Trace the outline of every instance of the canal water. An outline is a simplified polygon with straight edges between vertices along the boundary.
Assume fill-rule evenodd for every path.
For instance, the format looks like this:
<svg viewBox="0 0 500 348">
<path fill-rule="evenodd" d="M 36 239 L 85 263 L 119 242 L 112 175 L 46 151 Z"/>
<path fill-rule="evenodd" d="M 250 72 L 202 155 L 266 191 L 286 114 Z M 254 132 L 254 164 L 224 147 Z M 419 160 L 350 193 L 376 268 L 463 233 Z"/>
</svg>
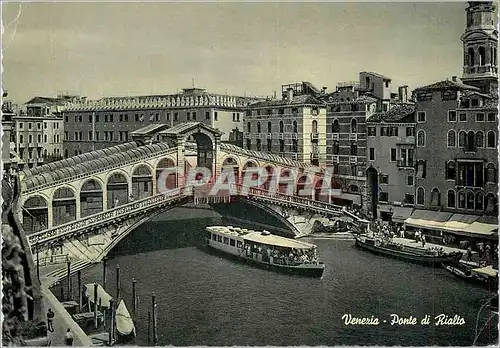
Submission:
<svg viewBox="0 0 500 348">
<path fill-rule="evenodd" d="M 135 344 L 148 345 L 147 328 L 147 313 L 150 308 L 152 292 L 157 296 L 158 345 L 194 346 L 199 345 L 329 345 L 407 345 L 416 346 L 441 345 L 470 346 L 473 341 L 478 309 L 492 295 L 487 291 L 459 280 L 440 268 L 434 269 L 377 256 L 355 248 L 353 241 L 323 240 L 312 240 L 318 247 L 319 255 L 326 265 L 326 271 L 322 279 L 299 278 L 257 269 L 206 253 L 202 248 L 205 226 L 215 224 L 230 224 L 213 211 L 175 208 L 140 226 L 120 243 L 112 252 L 107 266 L 107 290 L 112 294 L 116 293 L 115 270 L 118 263 L 121 270 L 121 290 L 128 307 L 132 311 L 132 278 L 137 279 L 138 308 L 136 329 L 138 334 Z M 346 325 L 342 317 L 345 313 L 360 318 L 378 318 L 379 325 Z M 441 313 L 452 318 L 456 315 L 464 319 L 465 324 L 453 326 L 436 326 L 434 318 Z M 97 265 L 83 272 L 84 282 L 102 281 L 102 265 Z M 418 320 L 416 325 L 390 325 L 392 313 L 405 318 L 413 317 Z M 420 321 L 427 315 L 431 316 L 429 325 L 421 325 Z"/>
</svg>

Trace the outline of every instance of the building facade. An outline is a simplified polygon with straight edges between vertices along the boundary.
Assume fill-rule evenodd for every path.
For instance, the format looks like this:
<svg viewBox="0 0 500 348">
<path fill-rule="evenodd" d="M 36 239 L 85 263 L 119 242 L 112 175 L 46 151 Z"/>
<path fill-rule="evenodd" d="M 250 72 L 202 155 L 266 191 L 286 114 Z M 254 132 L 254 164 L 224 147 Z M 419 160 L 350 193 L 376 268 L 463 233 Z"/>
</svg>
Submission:
<svg viewBox="0 0 500 348">
<path fill-rule="evenodd" d="M 387 112 L 377 113 L 367 119 L 367 189 L 366 209 L 369 216 L 397 222 L 402 222 L 410 215 L 415 202 L 415 104 L 406 102 L 393 105 Z"/>
<path fill-rule="evenodd" d="M 213 94 L 199 88 L 189 88 L 178 94 L 168 95 L 129 97 L 109 97 L 94 101 L 84 101 L 70 105 L 64 112 L 65 131 L 64 136 L 64 157 L 69 157 L 86 152 L 103 148 L 125 142 L 131 141 L 130 133 L 135 130 L 151 124 L 168 124 L 172 126 L 186 122 L 198 121 L 218 129 L 223 132 L 222 141 L 229 142 L 241 146 L 243 141 L 243 127 L 244 107 L 251 101 L 255 99 L 242 97 Z"/>
<path fill-rule="evenodd" d="M 282 85 L 282 100 L 270 100 L 254 103 L 247 107 L 245 114 L 244 145 L 245 149 L 274 153 L 280 156 L 302 161 L 318 166 L 324 166 L 326 162 L 326 109 L 322 102 L 313 95 L 308 94 L 310 86 L 306 81 L 301 84 Z"/>
</svg>

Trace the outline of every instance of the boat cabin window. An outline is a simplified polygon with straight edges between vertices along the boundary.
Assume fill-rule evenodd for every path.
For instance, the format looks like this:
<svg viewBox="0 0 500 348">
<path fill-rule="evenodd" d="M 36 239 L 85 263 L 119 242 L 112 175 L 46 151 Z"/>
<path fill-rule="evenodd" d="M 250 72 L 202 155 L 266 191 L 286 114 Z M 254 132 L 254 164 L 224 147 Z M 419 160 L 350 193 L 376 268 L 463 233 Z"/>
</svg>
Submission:
<svg viewBox="0 0 500 348">
<path fill-rule="evenodd" d="M 212 240 L 216 241 L 217 239 L 217 235 L 216 234 L 212 234 Z"/>
<path fill-rule="evenodd" d="M 235 240 L 234 239 L 230 239 L 230 244 L 231 246 L 235 246 Z"/>
<path fill-rule="evenodd" d="M 225 244 L 229 244 L 229 238 L 228 237 L 224 237 L 223 242 Z"/>
<path fill-rule="evenodd" d="M 222 236 L 218 235 L 217 236 L 217 240 L 218 242 L 222 242 Z"/>
<path fill-rule="evenodd" d="M 240 248 L 242 247 L 242 242 L 240 241 L 235 242 L 237 243 L 237 247 Z"/>
</svg>

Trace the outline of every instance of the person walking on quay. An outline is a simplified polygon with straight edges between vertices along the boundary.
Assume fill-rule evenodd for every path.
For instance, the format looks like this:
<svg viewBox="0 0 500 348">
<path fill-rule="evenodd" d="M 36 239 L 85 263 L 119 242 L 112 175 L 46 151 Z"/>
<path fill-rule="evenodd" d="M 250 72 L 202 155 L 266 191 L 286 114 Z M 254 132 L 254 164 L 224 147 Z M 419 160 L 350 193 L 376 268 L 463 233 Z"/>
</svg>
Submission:
<svg viewBox="0 0 500 348">
<path fill-rule="evenodd" d="M 74 338 L 72 333 L 70 329 L 68 328 L 64 339 L 66 347 L 67 346 L 72 346 Z"/>
<path fill-rule="evenodd" d="M 54 312 L 49 308 L 47 314 L 47 330 L 50 332 L 54 332 L 53 324 L 53 320 L 55 316 Z"/>
<path fill-rule="evenodd" d="M 421 238 L 422 243 L 422 247 L 425 248 L 426 238 L 425 240 L 425 235 L 422 235 Z"/>
<path fill-rule="evenodd" d="M 484 250 L 484 244 L 482 243 L 478 243 L 479 245 L 479 258 L 481 259 L 483 258 Z"/>
<path fill-rule="evenodd" d="M 467 251 L 467 261 L 472 261 L 472 252 L 471 245 L 469 245 Z"/>
</svg>

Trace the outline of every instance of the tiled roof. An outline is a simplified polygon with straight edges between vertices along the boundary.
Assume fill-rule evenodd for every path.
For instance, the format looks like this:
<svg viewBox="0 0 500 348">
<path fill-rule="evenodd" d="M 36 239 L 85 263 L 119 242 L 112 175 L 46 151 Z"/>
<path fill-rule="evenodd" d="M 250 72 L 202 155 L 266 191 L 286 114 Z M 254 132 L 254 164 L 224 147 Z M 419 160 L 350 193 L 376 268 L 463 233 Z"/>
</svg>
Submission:
<svg viewBox="0 0 500 348">
<path fill-rule="evenodd" d="M 367 71 L 361 73 L 363 73 L 371 74 L 372 75 L 386 80 L 390 80 L 392 79 L 388 77 L 378 73 L 372 72 L 365 72 Z"/>
<path fill-rule="evenodd" d="M 445 81 L 440 81 L 433 84 L 417 88 L 413 91 L 424 90 L 432 90 L 451 89 L 468 90 L 479 91 L 479 88 L 473 86 L 467 85 L 461 82 L 457 81 L 443 80 Z"/>
<path fill-rule="evenodd" d="M 131 132 L 131 136 L 140 135 L 138 136 L 144 135 L 153 134 L 163 130 L 169 126 L 165 124 L 151 124 L 149 125 L 141 128 Z"/>
<path fill-rule="evenodd" d="M 186 123 L 181 123 L 174 126 L 166 130 L 161 131 L 160 134 L 174 135 L 186 133 L 195 128 L 202 128 L 206 129 L 211 132 L 214 133 L 221 135 L 224 133 L 220 131 L 219 130 L 209 126 L 200 122 L 184 122 Z"/>
<path fill-rule="evenodd" d="M 58 162 L 52 162 L 57 167 L 50 171 L 45 171 L 25 179 L 23 182 L 27 190 L 42 185 L 59 181 L 68 178 L 75 177 L 81 174 L 89 173 L 93 171 L 109 168 L 119 165 L 134 159 L 140 159 L 147 155 L 156 153 L 170 148 L 167 143 L 157 143 L 133 148 L 126 151 L 110 154 L 104 154 L 100 157 L 85 161 L 69 166 L 64 166 L 58 165 Z M 74 158 L 69 158 L 63 161 L 70 161 Z M 81 156 L 87 155 L 89 153 L 80 155 Z M 102 150 L 98 150 L 104 152 L 106 149 Z M 122 145 L 129 145 L 130 143 Z"/>
<path fill-rule="evenodd" d="M 386 112 L 376 113 L 369 117 L 366 122 L 374 123 L 383 122 L 391 123 L 396 122 L 414 122 L 414 117 L 415 105 L 410 103 L 401 103 L 392 107 Z"/>
<path fill-rule="evenodd" d="M 137 148 L 137 145 L 134 141 L 129 143 L 122 144 L 102 149 L 84 153 L 79 155 L 62 160 L 45 164 L 44 165 L 25 170 L 21 172 L 27 178 L 43 173 L 47 172 L 51 172 L 62 168 L 69 167 L 88 161 L 98 158 L 116 153 L 118 153 L 132 149 Z"/>
<path fill-rule="evenodd" d="M 310 104 L 319 105 L 323 104 L 322 102 L 313 96 L 309 95 L 300 95 L 298 96 L 294 96 L 292 102 L 288 102 L 287 100 L 271 100 L 258 102 L 253 104 L 249 105 L 250 108 L 269 107 L 276 106 L 297 105 Z"/>
<path fill-rule="evenodd" d="M 66 100 L 61 98 L 45 97 L 40 97 L 38 96 L 33 98 L 24 104 L 41 104 L 60 105 L 64 105 L 66 102 Z"/>
<path fill-rule="evenodd" d="M 355 102 L 358 103 L 375 103 L 379 100 L 377 98 L 365 95 L 363 95 L 355 99 Z"/>
</svg>

